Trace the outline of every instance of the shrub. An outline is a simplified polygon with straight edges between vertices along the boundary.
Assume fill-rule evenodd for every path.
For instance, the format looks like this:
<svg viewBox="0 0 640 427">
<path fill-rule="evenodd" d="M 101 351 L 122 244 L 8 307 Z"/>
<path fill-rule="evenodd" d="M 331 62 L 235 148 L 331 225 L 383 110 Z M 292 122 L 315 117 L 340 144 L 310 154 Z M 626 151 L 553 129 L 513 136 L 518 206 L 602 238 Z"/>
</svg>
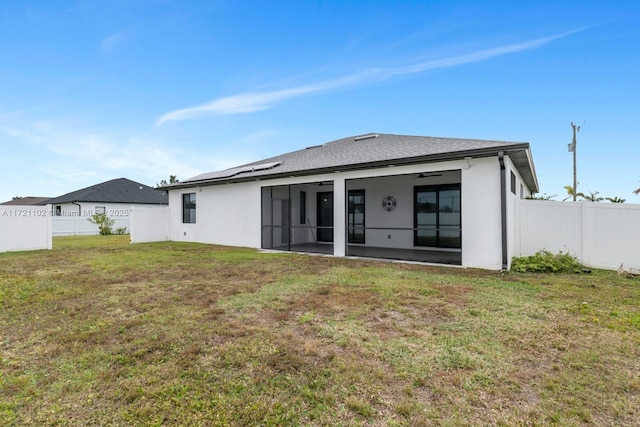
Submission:
<svg viewBox="0 0 640 427">
<path fill-rule="evenodd" d="M 94 214 L 87 220 L 93 224 L 98 225 L 100 235 L 109 235 L 113 234 L 112 228 L 115 222 L 116 221 L 108 217 L 104 214 Z"/>
<path fill-rule="evenodd" d="M 557 255 L 545 250 L 542 250 L 531 256 L 523 257 L 514 257 L 512 260 L 511 270 L 515 272 L 536 272 L 559 273 L 573 273 L 582 272 L 585 268 L 578 262 L 577 258 L 567 253 L 559 252 Z"/>
<path fill-rule="evenodd" d="M 125 227 L 119 227 L 115 230 L 114 234 L 118 235 L 122 235 L 127 234 L 127 228 Z"/>
</svg>

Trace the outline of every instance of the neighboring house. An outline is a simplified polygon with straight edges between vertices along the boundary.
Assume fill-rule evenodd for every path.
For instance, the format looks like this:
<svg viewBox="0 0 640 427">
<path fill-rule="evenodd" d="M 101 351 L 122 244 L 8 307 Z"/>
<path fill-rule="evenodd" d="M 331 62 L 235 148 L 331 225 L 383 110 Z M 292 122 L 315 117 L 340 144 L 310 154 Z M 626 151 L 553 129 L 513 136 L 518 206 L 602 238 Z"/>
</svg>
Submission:
<svg viewBox="0 0 640 427">
<path fill-rule="evenodd" d="M 163 188 L 169 192 L 169 239 L 268 249 L 421 261 L 494 269 L 508 268 L 514 237 L 507 232 L 514 227 L 515 200 L 539 191 L 529 143 L 376 134 L 345 138 L 219 172 L 206 173 Z"/>
<path fill-rule="evenodd" d="M 26 196 L 15 199 L 6 202 L 0 203 L 0 205 L 18 205 L 22 206 L 33 205 L 39 205 L 43 202 L 50 199 L 50 197 L 40 197 Z"/>
<path fill-rule="evenodd" d="M 39 204 L 52 206 L 52 212 L 54 216 L 90 216 L 97 213 L 103 213 L 110 217 L 128 217 L 130 213 L 130 208 L 137 206 L 162 206 L 168 204 L 168 196 L 166 192 L 157 190 L 149 186 L 124 178 L 120 178 L 104 182 L 43 201 Z"/>
</svg>

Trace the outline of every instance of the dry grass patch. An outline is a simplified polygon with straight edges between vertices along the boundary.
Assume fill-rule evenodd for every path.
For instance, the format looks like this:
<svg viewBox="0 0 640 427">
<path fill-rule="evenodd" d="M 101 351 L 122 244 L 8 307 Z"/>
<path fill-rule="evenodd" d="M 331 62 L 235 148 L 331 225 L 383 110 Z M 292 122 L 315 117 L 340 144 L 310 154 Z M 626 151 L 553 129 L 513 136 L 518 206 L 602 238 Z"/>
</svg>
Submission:
<svg viewBox="0 0 640 427">
<path fill-rule="evenodd" d="M 408 426 L 471 425 L 640 425 L 640 280 L 618 278 L 614 272 L 595 271 L 592 275 L 545 275 L 505 273 L 282 254 L 266 254 L 247 249 L 169 242 L 129 246 L 126 235 L 55 239 L 53 251 L 0 254 L 0 425 L 404 425 Z"/>
</svg>

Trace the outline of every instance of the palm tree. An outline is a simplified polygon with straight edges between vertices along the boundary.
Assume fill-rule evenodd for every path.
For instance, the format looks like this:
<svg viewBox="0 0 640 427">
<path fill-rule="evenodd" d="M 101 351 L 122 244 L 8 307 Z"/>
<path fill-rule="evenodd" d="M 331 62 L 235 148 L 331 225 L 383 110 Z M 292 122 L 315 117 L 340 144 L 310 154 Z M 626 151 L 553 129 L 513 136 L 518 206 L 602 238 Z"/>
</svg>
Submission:
<svg viewBox="0 0 640 427">
<path fill-rule="evenodd" d="M 605 199 L 612 203 L 623 203 L 627 200 L 625 199 L 623 199 L 616 196 L 617 197 L 610 198 L 612 197 L 608 197 Z"/>
<path fill-rule="evenodd" d="M 156 184 L 156 188 L 169 186 L 167 185 L 172 184 L 174 184 L 179 182 L 176 175 L 170 175 L 170 178 L 168 183 L 167 180 L 163 179 L 159 182 L 161 183 Z"/>
<path fill-rule="evenodd" d="M 564 201 L 573 198 L 574 194 L 574 190 L 572 185 L 567 185 L 563 187 L 567 192 L 568 195 L 569 196 L 562 200 Z M 576 193 L 576 196 L 580 196 L 580 193 Z"/>
<path fill-rule="evenodd" d="M 540 200 L 547 201 L 551 200 L 555 197 L 557 197 L 557 195 L 548 195 L 545 193 L 542 195 L 540 195 L 536 193 L 532 193 L 531 195 L 526 197 L 526 199 L 531 200 Z"/>
<path fill-rule="evenodd" d="M 597 191 L 595 192 L 589 192 L 588 196 L 583 193 L 577 193 L 577 196 L 581 197 L 585 200 L 592 202 L 599 202 L 604 200 L 604 198 L 602 197 L 598 197 L 599 192 Z"/>
</svg>

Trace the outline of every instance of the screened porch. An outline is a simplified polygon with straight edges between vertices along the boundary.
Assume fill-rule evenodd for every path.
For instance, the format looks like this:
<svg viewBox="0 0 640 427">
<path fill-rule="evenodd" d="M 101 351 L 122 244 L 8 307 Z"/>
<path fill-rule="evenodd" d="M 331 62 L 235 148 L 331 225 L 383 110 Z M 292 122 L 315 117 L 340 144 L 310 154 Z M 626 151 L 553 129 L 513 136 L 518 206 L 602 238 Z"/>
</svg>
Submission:
<svg viewBox="0 0 640 427">
<path fill-rule="evenodd" d="M 262 249 L 268 249 L 325 254 L 339 253 L 335 244 L 344 245 L 344 254 L 350 256 L 458 265 L 462 264 L 461 193 L 460 170 L 446 171 L 353 179 L 337 181 L 343 188 L 335 189 L 335 181 L 326 181 L 266 187 L 262 187 Z M 334 226 L 334 218 L 343 215 L 345 226 L 338 228 Z M 335 194 L 345 196 L 337 200 Z"/>
</svg>

